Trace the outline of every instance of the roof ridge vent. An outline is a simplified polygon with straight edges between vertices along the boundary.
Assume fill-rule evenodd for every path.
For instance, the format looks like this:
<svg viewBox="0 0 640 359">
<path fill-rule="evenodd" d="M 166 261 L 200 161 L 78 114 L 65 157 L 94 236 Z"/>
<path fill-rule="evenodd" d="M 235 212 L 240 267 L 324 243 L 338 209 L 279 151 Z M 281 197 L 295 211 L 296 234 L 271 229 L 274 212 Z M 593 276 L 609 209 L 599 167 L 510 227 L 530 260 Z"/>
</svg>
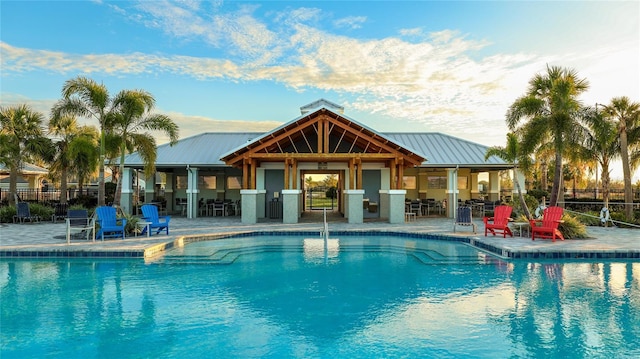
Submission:
<svg viewBox="0 0 640 359">
<path fill-rule="evenodd" d="M 304 106 L 300 107 L 301 114 L 304 115 L 318 108 L 323 107 L 333 110 L 341 114 L 344 114 L 344 107 L 341 106 L 325 99 L 322 98 L 318 100 Z"/>
</svg>

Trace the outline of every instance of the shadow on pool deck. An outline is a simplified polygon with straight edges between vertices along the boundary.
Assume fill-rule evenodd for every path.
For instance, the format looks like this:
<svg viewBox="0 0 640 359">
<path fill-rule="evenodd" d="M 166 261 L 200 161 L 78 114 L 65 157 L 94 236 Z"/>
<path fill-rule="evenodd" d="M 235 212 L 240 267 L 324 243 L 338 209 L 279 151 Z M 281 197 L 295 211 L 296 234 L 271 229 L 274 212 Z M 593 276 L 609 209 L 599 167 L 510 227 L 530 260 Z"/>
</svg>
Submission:
<svg viewBox="0 0 640 359">
<path fill-rule="evenodd" d="M 270 231 L 319 232 L 322 227 L 322 212 L 318 212 L 305 213 L 297 224 L 282 224 L 281 220 L 269 219 L 250 225 L 241 223 L 240 217 L 208 217 L 193 219 L 177 216 L 172 216 L 169 236 L 163 234 L 151 236 L 128 237 L 124 240 L 112 239 L 103 241 L 89 242 L 82 240 L 73 240 L 70 245 L 65 242 L 65 222 L 52 223 L 48 222 L 29 224 L 0 224 L 0 258 L 31 257 L 141 257 L 158 254 L 166 246 L 173 246 L 180 238 L 195 236 L 200 238 L 222 234 Z M 351 224 L 341 216 L 328 213 L 329 231 L 384 232 L 422 234 L 436 236 L 440 239 L 462 240 L 482 249 L 504 257 L 536 259 L 553 258 L 589 258 L 604 259 L 611 258 L 640 260 L 640 230 L 635 229 L 588 227 L 589 239 L 581 239 L 560 241 L 540 240 L 533 241 L 528 237 L 503 238 L 499 237 L 484 237 L 484 224 L 478 220 L 478 233 L 474 235 L 468 227 L 453 233 L 453 220 L 442 217 L 423 217 L 409 223 L 391 224 L 381 220 L 366 220 L 360 224 Z"/>
</svg>

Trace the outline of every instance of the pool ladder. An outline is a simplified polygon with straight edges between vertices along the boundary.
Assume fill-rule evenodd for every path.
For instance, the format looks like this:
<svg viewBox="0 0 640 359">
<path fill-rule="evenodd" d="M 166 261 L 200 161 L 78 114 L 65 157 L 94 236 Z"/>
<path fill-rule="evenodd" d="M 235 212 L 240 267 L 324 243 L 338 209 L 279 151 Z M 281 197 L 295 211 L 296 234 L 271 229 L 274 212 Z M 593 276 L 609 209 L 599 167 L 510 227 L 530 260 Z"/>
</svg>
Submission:
<svg viewBox="0 0 640 359">
<path fill-rule="evenodd" d="M 324 242 L 324 252 L 325 262 L 327 259 L 329 232 L 327 218 L 326 212 L 326 208 L 324 208 L 323 211 L 323 228 L 320 232 L 320 236 L 321 236 Z"/>
</svg>

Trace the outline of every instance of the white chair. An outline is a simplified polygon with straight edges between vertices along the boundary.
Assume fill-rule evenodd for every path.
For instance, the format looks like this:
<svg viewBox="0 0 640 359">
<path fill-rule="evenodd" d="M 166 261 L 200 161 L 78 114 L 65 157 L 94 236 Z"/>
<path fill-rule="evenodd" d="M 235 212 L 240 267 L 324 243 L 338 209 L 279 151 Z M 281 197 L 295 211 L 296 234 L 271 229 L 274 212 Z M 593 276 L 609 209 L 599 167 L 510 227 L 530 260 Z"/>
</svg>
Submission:
<svg viewBox="0 0 640 359">
<path fill-rule="evenodd" d="M 68 210 L 66 221 L 66 236 L 67 244 L 70 244 L 70 241 L 72 232 L 86 233 L 86 239 L 88 242 L 90 235 L 94 243 L 95 241 L 95 219 L 88 216 L 88 210 Z"/>
</svg>

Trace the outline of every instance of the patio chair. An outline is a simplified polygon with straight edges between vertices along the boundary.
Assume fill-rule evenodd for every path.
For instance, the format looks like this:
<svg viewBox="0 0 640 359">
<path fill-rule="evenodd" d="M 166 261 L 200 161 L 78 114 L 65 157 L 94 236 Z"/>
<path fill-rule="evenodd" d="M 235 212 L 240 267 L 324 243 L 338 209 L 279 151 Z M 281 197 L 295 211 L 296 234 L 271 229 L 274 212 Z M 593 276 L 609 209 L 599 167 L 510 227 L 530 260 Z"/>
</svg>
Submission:
<svg viewBox="0 0 640 359">
<path fill-rule="evenodd" d="M 513 237 L 513 234 L 511 230 L 508 225 L 512 218 L 510 218 L 513 208 L 510 206 L 496 206 L 494 209 L 494 217 L 484 217 L 483 221 L 485 225 L 485 236 L 487 236 L 488 232 L 491 232 L 494 236 L 501 233 L 505 239 L 507 234 Z"/>
<path fill-rule="evenodd" d="M 63 219 L 63 220 L 67 217 L 68 205 L 67 203 L 56 203 L 54 209 L 54 214 L 52 215 L 52 219 L 53 223 L 56 223 L 57 219 Z"/>
<path fill-rule="evenodd" d="M 456 219 L 455 219 L 453 231 L 456 232 L 456 225 L 467 226 L 472 226 L 474 235 L 477 233 L 477 224 L 473 223 L 472 216 L 472 208 L 465 206 L 459 206 L 457 210 Z"/>
<path fill-rule="evenodd" d="M 224 202 L 220 201 L 215 201 L 212 205 L 211 203 L 212 209 L 212 215 L 215 216 L 217 216 L 219 212 L 220 214 L 220 216 L 225 216 L 225 209 Z"/>
<path fill-rule="evenodd" d="M 70 240 L 73 232 L 84 233 L 87 242 L 91 236 L 93 242 L 95 242 L 96 235 L 95 230 L 95 219 L 88 216 L 88 211 L 83 209 L 78 210 L 69 210 L 66 217 L 66 236 L 67 244 L 70 244 Z"/>
<path fill-rule="evenodd" d="M 416 214 L 416 216 L 422 216 L 422 212 L 421 203 L 419 200 L 412 200 L 410 204 L 410 211 L 408 211 Z"/>
<path fill-rule="evenodd" d="M 554 206 L 552 207 L 546 207 L 541 220 L 532 219 L 530 221 L 532 240 L 535 240 L 536 237 L 544 239 L 551 239 L 554 243 L 557 237 L 564 241 L 564 238 L 558 227 L 562 221 L 563 209 L 560 207 Z"/>
<path fill-rule="evenodd" d="M 121 237 L 124 241 L 125 237 L 125 229 L 127 221 L 123 218 L 117 218 L 116 212 L 116 208 L 109 206 L 103 206 L 96 208 L 95 212 L 97 216 L 96 222 L 99 226 L 99 230 L 96 235 L 96 237 L 100 237 L 104 242 L 104 238 L 116 238 Z"/>
<path fill-rule="evenodd" d="M 31 214 L 29 204 L 26 202 L 18 202 L 16 206 L 16 210 L 17 214 L 13 216 L 13 223 L 17 223 L 15 222 L 18 221 L 22 224 L 27 220 L 31 222 L 40 222 L 40 216 Z"/>
<path fill-rule="evenodd" d="M 156 230 L 155 234 L 159 234 L 163 230 L 165 230 L 166 234 L 169 235 L 169 223 L 171 219 L 169 215 L 159 216 L 158 211 L 158 207 L 154 205 L 144 205 L 141 207 L 143 215 L 142 219 L 148 222 L 150 222 L 150 226 L 145 226 L 141 234 L 146 233 L 148 227 L 149 231 Z"/>
</svg>

